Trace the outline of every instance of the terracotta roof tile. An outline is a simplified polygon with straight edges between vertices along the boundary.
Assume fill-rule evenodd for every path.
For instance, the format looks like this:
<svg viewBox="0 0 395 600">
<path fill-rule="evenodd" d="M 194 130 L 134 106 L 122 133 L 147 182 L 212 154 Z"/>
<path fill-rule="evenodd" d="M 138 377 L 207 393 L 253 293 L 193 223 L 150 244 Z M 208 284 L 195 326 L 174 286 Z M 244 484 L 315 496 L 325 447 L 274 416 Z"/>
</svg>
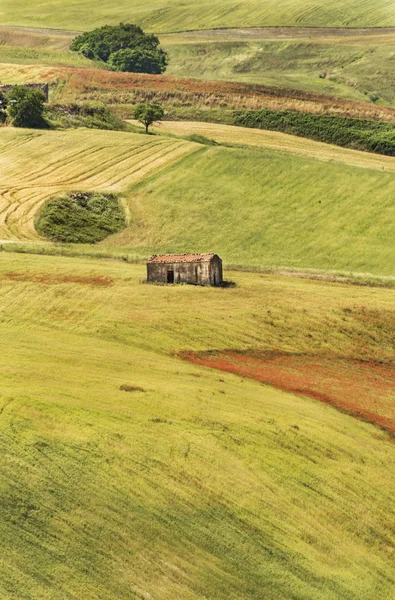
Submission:
<svg viewBox="0 0 395 600">
<path fill-rule="evenodd" d="M 154 255 L 149 259 L 148 263 L 160 263 L 164 264 L 169 263 L 195 263 L 208 262 L 216 255 L 213 253 L 206 253 L 204 254 L 176 254 L 158 255 Z"/>
</svg>

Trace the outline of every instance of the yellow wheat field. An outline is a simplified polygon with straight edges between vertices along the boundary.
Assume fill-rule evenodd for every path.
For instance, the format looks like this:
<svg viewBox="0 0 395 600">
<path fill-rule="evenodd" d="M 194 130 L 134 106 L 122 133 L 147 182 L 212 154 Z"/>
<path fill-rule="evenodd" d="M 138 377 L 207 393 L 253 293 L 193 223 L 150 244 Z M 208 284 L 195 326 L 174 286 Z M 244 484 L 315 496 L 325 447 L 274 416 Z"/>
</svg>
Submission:
<svg viewBox="0 0 395 600">
<path fill-rule="evenodd" d="M 159 137 L 154 138 L 131 133 L 82 130 L 75 130 L 63 132 L 40 132 L 29 130 L 3 129 L 0 133 L 0 239 L 34 239 L 38 237 L 34 225 L 36 215 L 43 202 L 64 191 L 78 190 L 93 191 L 97 190 L 121 192 L 139 181 L 178 160 L 182 157 L 195 151 L 199 146 L 182 140 Z"/>
<path fill-rule="evenodd" d="M 331 161 L 364 168 L 387 172 L 395 172 L 395 157 L 380 155 L 356 150 L 348 149 L 279 132 L 265 130 L 253 129 L 220 124 L 188 121 L 168 121 L 159 124 L 153 129 L 157 132 L 169 133 L 180 136 L 199 135 L 215 141 L 221 144 L 232 144 L 248 146 L 253 146 L 297 154 L 325 161 Z"/>
</svg>

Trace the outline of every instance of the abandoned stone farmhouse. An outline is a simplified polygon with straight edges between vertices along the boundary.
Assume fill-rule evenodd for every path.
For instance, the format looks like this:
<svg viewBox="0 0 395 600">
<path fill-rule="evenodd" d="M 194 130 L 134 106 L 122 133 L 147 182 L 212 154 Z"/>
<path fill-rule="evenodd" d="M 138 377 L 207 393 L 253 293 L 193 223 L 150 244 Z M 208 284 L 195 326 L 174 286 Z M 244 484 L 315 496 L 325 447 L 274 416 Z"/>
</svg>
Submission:
<svg viewBox="0 0 395 600">
<path fill-rule="evenodd" d="M 206 286 L 220 286 L 223 280 L 222 265 L 222 261 L 217 254 L 211 253 L 205 254 L 185 254 L 163 255 L 153 255 L 149 260 L 147 264 L 147 282 L 158 282 L 170 284 L 177 283 L 182 283 Z"/>
</svg>

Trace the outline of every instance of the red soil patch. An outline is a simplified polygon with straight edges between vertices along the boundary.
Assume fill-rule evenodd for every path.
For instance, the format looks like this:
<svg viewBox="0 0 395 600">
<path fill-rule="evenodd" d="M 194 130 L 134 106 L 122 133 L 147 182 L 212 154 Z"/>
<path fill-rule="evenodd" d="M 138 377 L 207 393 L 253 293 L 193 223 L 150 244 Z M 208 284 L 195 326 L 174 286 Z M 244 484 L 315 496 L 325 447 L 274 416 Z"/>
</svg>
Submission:
<svg viewBox="0 0 395 600">
<path fill-rule="evenodd" d="M 378 426 L 395 438 L 395 365 L 347 359 L 282 353 L 274 352 L 224 350 L 226 351 L 194 352 L 181 352 L 180 357 L 194 363 L 240 375 L 297 395 L 310 397 L 330 405 L 361 420 Z"/>
<path fill-rule="evenodd" d="M 12 272 L 6 272 L 0 279 L 6 279 L 14 281 L 27 282 L 32 282 L 40 284 L 53 285 L 72 283 L 84 285 L 105 286 L 110 286 L 114 284 L 114 282 L 111 278 L 102 276 L 80 276 L 66 275 L 61 277 L 47 274 L 36 274 Z"/>
</svg>

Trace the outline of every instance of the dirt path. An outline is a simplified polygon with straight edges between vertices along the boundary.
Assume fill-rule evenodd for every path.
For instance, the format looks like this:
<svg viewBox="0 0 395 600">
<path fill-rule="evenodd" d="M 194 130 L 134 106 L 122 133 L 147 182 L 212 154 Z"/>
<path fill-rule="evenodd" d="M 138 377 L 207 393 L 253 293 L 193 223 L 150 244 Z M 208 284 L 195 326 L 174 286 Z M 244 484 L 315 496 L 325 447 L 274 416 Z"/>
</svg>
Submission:
<svg viewBox="0 0 395 600">
<path fill-rule="evenodd" d="M 162 44 L 173 44 L 224 41 L 292 40 L 331 41 L 340 40 L 344 43 L 351 41 L 359 41 L 363 43 L 389 43 L 395 39 L 395 27 L 381 28 L 320 28 L 298 27 L 255 27 L 251 28 L 239 28 L 196 30 L 182 32 L 159 34 L 160 39 Z M 82 32 L 58 29 L 26 27 L 20 26 L 0 26 L 0 37 L 4 36 L 10 40 L 10 45 L 19 45 L 11 42 L 13 38 L 19 41 L 30 36 L 48 38 L 54 38 L 71 40 Z"/>
<path fill-rule="evenodd" d="M 395 37 L 395 28 L 365 28 L 357 29 L 335 28 L 313 28 L 291 27 L 264 27 L 260 28 L 245 28 L 201 30 L 164 34 L 160 35 L 162 44 L 192 43 L 222 41 L 237 41 L 294 40 L 326 41 L 331 42 L 338 40 L 345 44 L 351 41 L 365 43 L 390 43 Z"/>
</svg>

